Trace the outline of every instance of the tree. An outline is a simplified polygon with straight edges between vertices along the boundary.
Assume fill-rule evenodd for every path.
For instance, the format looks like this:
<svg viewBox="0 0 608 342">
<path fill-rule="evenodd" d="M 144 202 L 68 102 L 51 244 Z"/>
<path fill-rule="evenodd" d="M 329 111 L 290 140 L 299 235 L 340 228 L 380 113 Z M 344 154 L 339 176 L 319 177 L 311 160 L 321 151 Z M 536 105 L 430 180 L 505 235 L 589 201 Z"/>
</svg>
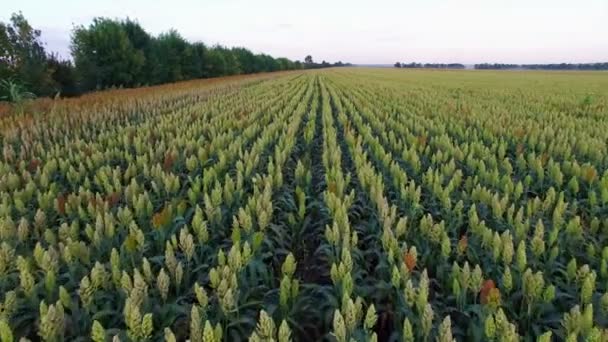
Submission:
<svg viewBox="0 0 608 342">
<path fill-rule="evenodd" d="M 51 71 L 48 66 L 46 53 L 40 38 L 40 31 L 33 28 L 24 17 L 22 13 L 13 13 L 10 19 L 10 23 L 6 23 L 0 22 L 0 78 L 5 79 L 15 79 L 17 84 L 35 94 L 44 96 L 54 94 L 58 87 L 51 76 Z"/>
<path fill-rule="evenodd" d="M 286 58 L 280 57 L 282 58 L 278 58 L 276 61 L 279 67 L 279 70 L 292 70 L 296 68 L 296 67 L 295 63 Z"/>
<path fill-rule="evenodd" d="M 401 68 L 401 63 L 400 62 L 396 62 L 394 65 L 394 67 L 399 68 Z"/>
<path fill-rule="evenodd" d="M 307 55 L 304 60 L 304 63 L 307 64 L 314 64 L 313 59 L 311 55 Z"/>
<path fill-rule="evenodd" d="M 205 44 L 201 42 L 196 42 L 190 46 L 192 52 L 191 55 L 190 67 L 189 69 L 191 74 L 189 78 L 201 78 L 208 77 L 207 73 L 205 69 L 205 61 L 207 57 L 208 50 Z"/>
<path fill-rule="evenodd" d="M 151 57 L 153 64 L 151 70 L 153 77 L 153 83 L 166 83 L 189 79 L 189 73 L 193 73 L 187 64 L 191 63 L 192 55 L 192 51 L 189 47 L 189 43 L 175 30 L 170 30 L 169 32 L 161 34 L 154 41 L 152 47 Z"/>
<path fill-rule="evenodd" d="M 76 73 L 73 64 L 68 60 L 62 60 L 56 55 L 51 54 L 48 58 L 48 66 L 51 71 L 51 76 L 58 87 L 57 92 L 62 96 L 75 96 L 81 93 L 78 87 Z"/>
<path fill-rule="evenodd" d="M 256 63 L 260 72 L 270 72 L 275 71 L 279 69 L 278 63 L 271 56 L 264 54 L 259 54 L 255 56 L 256 58 Z"/>
<path fill-rule="evenodd" d="M 120 23 L 123 27 L 132 46 L 144 55 L 144 66 L 138 70 L 138 73 L 133 75 L 135 83 L 140 85 L 143 84 L 151 84 L 155 82 L 152 78 L 154 64 L 151 60 L 152 46 L 154 38 L 147 32 L 143 28 L 139 23 L 128 18 Z"/>
<path fill-rule="evenodd" d="M 95 18 L 92 23 L 87 29 L 83 26 L 77 27 L 73 31 L 71 48 L 77 72 L 85 89 L 96 89 L 114 86 L 133 86 L 139 83 L 136 77 L 141 71 L 145 64 L 145 57 L 144 52 L 135 48 L 130 40 L 125 28 L 120 22 L 105 18 Z"/>
<path fill-rule="evenodd" d="M 215 46 L 209 50 L 208 57 L 206 61 L 206 66 L 207 72 L 210 77 L 217 77 L 221 76 L 226 75 L 227 71 L 227 63 L 224 55 L 219 47 Z"/>
<path fill-rule="evenodd" d="M 209 50 L 207 61 L 207 69 L 211 77 L 215 77 L 240 74 L 240 67 L 239 62 L 235 54 L 231 50 L 224 47 L 220 45 L 217 45 Z"/>
<path fill-rule="evenodd" d="M 239 63 L 241 71 L 246 74 L 258 72 L 261 70 L 256 70 L 257 65 L 256 64 L 256 57 L 251 51 L 247 49 L 242 47 L 234 48 L 233 47 L 232 51 Z"/>
</svg>

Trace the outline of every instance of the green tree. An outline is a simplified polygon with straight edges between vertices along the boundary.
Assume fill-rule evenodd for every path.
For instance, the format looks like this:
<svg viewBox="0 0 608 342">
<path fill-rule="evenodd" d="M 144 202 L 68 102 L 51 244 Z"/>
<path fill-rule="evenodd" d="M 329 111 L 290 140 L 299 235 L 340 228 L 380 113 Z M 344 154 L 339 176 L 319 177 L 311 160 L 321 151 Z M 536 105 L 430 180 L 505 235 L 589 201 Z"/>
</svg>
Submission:
<svg viewBox="0 0 608 342">
<path fill-rule="evenodd" d="M 223 48 L 222 51 L 225 57 L 227 70 L 226 68 L 226 75 L 234 75 L 241 74 L 242 72 L 241 67 L 237 58 L 232 52 L 232 51 L 226 48 Z"/>
<path fill-rule="evenodd" d="M 224 55 L 219 47 L 215 46 L 216 47 L 211 48 L 208 53 L 208 57 L 206 61 L 206 66 L 207 72 L 210 77 L 216 77 L 226 75 L 227 69 L 227 63 Z"/>
<path fill-rule="evenodd" d="M 257 62 L 259 66 L 259 71 L 266 72 L 270 72 L 279 70 L 279 66 L 275 59 L 268 55 L 264 54 L 260 54 L 256 55 Z"/>
<path fill-rule="evenodd" d="M 207 58 L 208 50 L 204 43 L 200 42 L 197 42 L 190 45 L 192 51 L 189 64 L 190 66 L 190 78 L 200 78 L 209 77 L 205 68 L 205 61 Z"/>
<path fill-rule="evenodd" d="M 143 67 L 137 73 L 133 75 L 136 84 L 149 84 L 154 83 L 152 76 L 152 72 L 154 65 L 151 61 L 150 56 L 152 52 L 152 43 L 154 38 L 147 32 L 143 28 L 139 23 L 128 18 L 125 21 L 121 22 L 129 40 L 135 49 L 142 52 L 145 58 L 145 62 Z"/>
<path fill-rule="evenodd" d="M 173 82 L 188 79 L 187 74 L 188 64 L 192 52 L 189 48 L 189 44 L 176 30 L 170 30 L 169 32 L 161 34 L 154 40 L 152 49 L 153 61 L 152 73 L 155 81 L 154 83 L 162 83 Z"/>
<path fill-rule="evenodd" d="M 76 73 L 73 64 L 68 60 L 62 60 L 56 55 L 50 54 L 47 61 L 48 66 L 51 71 L 51 75 L 58 88 L 57 91 L 62 96 L 75 96 L 81 93 L 78 87 Z"/>
<path fill-rule="evenodd" d="M 279 70 L 292 70 L 296 68 L 295 65 L 295 63 L 288 59 L 283 57 L 281 57 L 276 60 L 279 67 Z"/>
<path fill-rule="evenodd" d="M 256 70 L 256 56 L 249 50 L 245 48 L 239 47 L 237 48 L 233 48 L 232 51 L 239 63 L 240 69 L 242 73 L 246 74 L 258 72 L 260 70 Z"/>
<path fill-rule="evenodd" d="M 85 89 L 96 89 L 114 86 L 133 86 L 139 83 L 136 77 L 141 71 L 145 64 L 145 56 L 143 51 L 136 49 L 130 40 L 125 28 L 120 22 L 105 18 L 95 18 L 89 27 L 80 26 L 74 29 L 72 37 L 72 52 L 77 72 Z"/>
<path fill-rule="evenodd" d="M 235 54 L 232 53 L 232 51 L 220 45 L 216 45 L 209 50 L 208 54 L 207 63 L 206 63 L 208 72 L 210 77 L 214 77 L 231 75 L 235 75 L 241 73 L 239 62 Z"/>
<path fill-rule="evenodd" d="M 0 78 L 5 79 L 15 79 L 18 84 L 28 90 L 35 94 L 44 96 L 53 94 L 58 88 L 52 77 L 52 70 L 50 70 L 47 61 L 47 56 L 43 45 L 40 39 L 40 31 L 33 28 L 24 17 L 22 13 L 14 13 L 10 19 L 10 23 L 0 22 Z"/>
</svg>

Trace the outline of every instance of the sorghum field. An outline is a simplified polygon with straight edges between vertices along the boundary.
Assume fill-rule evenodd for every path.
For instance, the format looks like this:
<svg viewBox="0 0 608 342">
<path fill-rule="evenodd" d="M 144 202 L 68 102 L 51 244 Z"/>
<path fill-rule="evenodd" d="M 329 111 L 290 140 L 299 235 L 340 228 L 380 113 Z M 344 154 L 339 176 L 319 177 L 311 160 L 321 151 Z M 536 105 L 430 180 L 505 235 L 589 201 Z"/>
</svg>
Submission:
<svg viewBox="0 0 608 342">
<path fill-rule="evenodd" d="M 320 71 L 292 72 L 192 82 L 157 87 L 96 93 L 72 100 L 59 100 L 23 114 L 6 114 L 0 120 L 0 340 L 89 341 L 317 341 L 608 341 L 608 74 L 599 72 L 522 72 L 395 70 L 343 68 Z"/>
</svg>

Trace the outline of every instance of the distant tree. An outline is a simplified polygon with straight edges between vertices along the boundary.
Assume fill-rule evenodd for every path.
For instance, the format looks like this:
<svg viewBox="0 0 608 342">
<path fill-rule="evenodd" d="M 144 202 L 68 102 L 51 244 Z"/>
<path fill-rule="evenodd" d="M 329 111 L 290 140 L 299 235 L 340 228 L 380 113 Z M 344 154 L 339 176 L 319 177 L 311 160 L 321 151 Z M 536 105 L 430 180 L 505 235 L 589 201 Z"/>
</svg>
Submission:
<svg viewBox="0 0 608 342">
<path fill-rule="evenodd" d="M 475 67 L 477 69 L 521 69 L 544 70 L 608 70 L 608 63 L 604 62 L 605 63 L 588 63 L 572 64 L 568 63 L 550 64 L 525 64 L 521 65 L 511 64 L 476 64 Z"/>
<path fill-rule="evenodd" d="M 498 70 L 515 69 L 520 68 L 520 66 L 516 64 L 507 64 L 497 63 L 491 64 L 487 63 L 484 63 L 480 64 L 475 64 L 474 67 L 476 69 L 498 69 Z"/>
<path fill-rule="evenodd" d="M 450 64 L 442 63 L 423 63 L 425 64 L 413 62 L 409 63 L 400 63 L 398 62 L 394 64 L 394 67 L 401 68 L 428 68 L 451 69 L 463 69 L 466 67 L 462 64 L 456 63 L 448 63 Z"/>
<path fill-rule="evenodd" d="M 298 61 L 296 61 L 295 66 L 295 68 L 299 68 L 298 69 L 302 67 L 308 69 L 322 68 L 333 67 L 349 66 L 353 64 L 348 63 L 344 63 L 340 61 L 333 63 L 333 64 L 324 60 L 323 59 L 321 63 L 315 63 L 312 58 L 313 57 L 309 55 L 305 57 L 304 64 L 302 64 Z"/>
</svg>

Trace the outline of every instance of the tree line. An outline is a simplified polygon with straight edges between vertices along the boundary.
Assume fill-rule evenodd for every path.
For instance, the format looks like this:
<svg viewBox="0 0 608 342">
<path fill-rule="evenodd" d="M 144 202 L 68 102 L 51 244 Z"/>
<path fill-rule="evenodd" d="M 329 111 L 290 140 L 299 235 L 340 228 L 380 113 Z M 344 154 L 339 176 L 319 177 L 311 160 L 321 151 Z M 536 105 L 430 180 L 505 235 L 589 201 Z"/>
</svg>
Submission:
<svg viewBox="0 0 608 342">
<path fill-rule="evenodd" d="M 315 63 L 311 55 L 307 55 L 304 60 L 304 67 L 308 69 L 314 69 L 331 67 L 335 67 L 352 66 L 352 64 L 350 63 L 344 63 L 341 61 L 336 62 L 332 64 L 332 63 L 327 62 L 324 60 L 320 63 Z"/>
<path fill-rule="evenodd" d="M 475 64 L 473 68 L 483 70 L 564 70 L 608 70 L 608 62 L 604 63 L 585 63 L 573 64 L 569 63 L 549 64 L 515 64 L 493 63 L 489 63 Z M 418 63 L 414 62 L 410 63 L 395 62 L 394 67 L 399 68 L 427 68 L 450 69 L 465 69 L 465 65 L 458 63 L 451 63 L 447 64 L 441 63 Z"/>
<path fill-rule="evenodd" d="M 463 69 L 466 67 L 462 64 L 456 63 L 443 64 L 445 63 L 423 63 L 425 64 L 413 62 L 411 63 L 406 63 L 396 62 L 393 67 L 400 68 L 428 68 L 451 69 Z"/>
<path fill-rule="evenodd" d="M 491 63 L 475 64 L 473 68 L 477 69 L 507 70 L 510 69 L 535 70 L 608 70 L 608 61 L 603 63 L 570 63 L 548 64 L 513 64 Z"/>
<path fill-rule="evenodd" d="M 341 63 L 314 63 L 311 56 L 307 56 L 304 63 L 284 58 L 275 58 L 264 53 L 257 54 L 244 47 L 229 48 L 221 45 L 209 46 L 202 42 L 189 42 L 174 29 L 153 37 L 137 22 L 128 18 L 124 20 L 97 17 L 87 26 L 74 27 L 71 37 L 71 59 L 62 59 L 57 54 L 47 53 L 40 38 L 41 32 L 30 25 L 22 13 L 14 13 L 7 24 L 0 21 L 0 100 L 12 100 L 19 93 L 27 93 L 33 96 L 74 96 L 89 91 L 117 87 L 132 87 L 161 84 L 192 79 L 276 71 L 349 65 Z"/>
</svg>

